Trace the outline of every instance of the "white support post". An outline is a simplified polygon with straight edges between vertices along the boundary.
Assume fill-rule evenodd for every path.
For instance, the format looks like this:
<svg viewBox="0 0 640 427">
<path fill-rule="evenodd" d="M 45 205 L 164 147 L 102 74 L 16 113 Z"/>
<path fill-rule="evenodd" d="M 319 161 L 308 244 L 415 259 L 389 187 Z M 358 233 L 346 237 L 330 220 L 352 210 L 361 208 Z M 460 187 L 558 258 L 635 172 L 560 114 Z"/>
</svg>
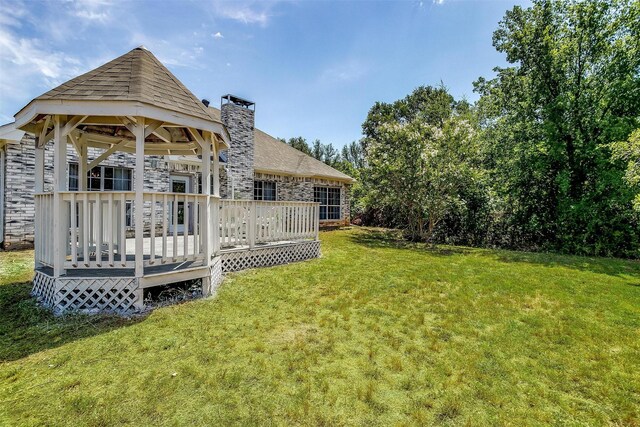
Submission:
<svg viewBox="0 0 640 427">
<path fill-rule="evenodd" d="M 83 134 L 75 139 L 77 143 L 76 147 L 78 158 L 78 191 L 82 192 L 87 191 L 87 182 L 88 178 L 87 169 L 87 146 L 86 135 Z M 88 264 L 89 262 L 88 242 L 84 234 L 91 231 L 84 225 L 86 224 L 85 219 L 89 214 L 88 205 L 86 201 L 78 204 L 79 228 L 78 242 L 83 252 L 84 262 Z M 86 200 L 86 195 L 82 196 L 85 198 L 80 200 Z"/>
<path fill-rule="evenodd" d="M 315 241 L 319 241 L 319 229 L 320 213 L 319 215 L 320 208 L 319 203 L 316 203 L 315 206 L 315 234 Z"/>
<path fill-rule="evenodd" d="M 144 226 L 143 222 L 144 188 L 144 154 L 145 136 L 144 117 L 139 117 L 135 126 L 136 146 L 135 179 L 134 177 L 135 191 L 134 218 L 135 224 L 135 276 L 139 279 L 144 276 L 144 262 L 143 258 L 144 246 Z"/>
<path fill-rule="evenodd" d="M 213 252 L 214 256 L 218 256 L 220 251 L 220 245 L 222 237 L 220 231 L 221 227 L 220 214 L 220 201 L 218 198 L 214 198 L 214 199 L 211 203 L 211 210 L 210 223 L 212 231 L 212 238 Z"/>
<path fill-rule="evenodd" d="M 78 154 L 79 159 L 78 176 L 79 183 L 78 187 L 79 191 L 87 191 L 88 171 L 88 151 L 87 144 L 86 135 L 82 134 L 79 139 L 80 150 Z"/>
<path fill-rule="evenodd" d="M 36 143 L 35 150 L 35 194 L 44 193 L 44 169 L 45 145 Z M 45 238 L 43 231 L 42 223 L 44 215 L 50 215 L 50 212 L 45 212 L 44 207 L 41 202 L 36 201 L 36 206 L 39 207 L 35 210 L 36 216 L 34 224 L 34 241 L 36 248 L 42 248 L 43 242 Z M 37 255 L 35 269 L 39 268 L 42 265 L 38 262 L 42 257 Z M 4 172 L 4 167 L 0 172 L 0 180 Z M 0 209 L 4 209 L 2 205 L 3 200 L 0 200 Z M 3 165 L 0 161 L 0 166 L 4 166 Z M 3 151 L 0 155 L 4 155 Z M 0 211 L 0 216 L 3 214 Z M 0 223 L 0 228 L 3 226 Z"/>
<path fill-rule="evenodd" d="M 256 241 L 257 219 L 257 205 L 256 201 L 249 201 L 250 210 L 250 214 L 248 223 L 247 227 L 249 246 L 250 249 L 254 249 Z"/>
<path fill-rule="evenodd" d="M 201 230 L 203 251 L 204 252 L 206 265 L 210 265 L 212 256 L 212 237 L 210 231 L 210 218 L 211 202 L 210 198 L 211 180 L 211 133 L 205 136 L 205 144 L 203 144 L 201 152 L 202 156 L 202 194 L 207 195 L 200 221 L 202 226 Z"/>
<path fill-rule="evenodd" d="M 53 267 L 54 277 L 59 277 L 65 273 L 64 266 L 66 257 L 67 235 L 69 230 L 67 224 L 66 205 L 62 198 L 61 192 L 66 190 L 67 137 L 62 137 L 63 118 L 59 116 L 54 116 L 54 158 L 53 195 L 54 202 L 53 217 Z"/>
<path fill-rule="evenodd" d="M 45 144 L 43 144 L 39 147 L 36 143 L 35 152 L 35 192 L 36 194 L 44 192 L 44 179 L 45 181 L 44 172 L 45 150 Z"/>
<path fill-rule="evenodd" d="M 213 168 L 212 172 L 213 178 L 213 196 L 220 197 L 220 182 L 219 154 L 216 142 L 212 143 L 213 151 L 212 153 L 213 157 Z"/>
</svg>

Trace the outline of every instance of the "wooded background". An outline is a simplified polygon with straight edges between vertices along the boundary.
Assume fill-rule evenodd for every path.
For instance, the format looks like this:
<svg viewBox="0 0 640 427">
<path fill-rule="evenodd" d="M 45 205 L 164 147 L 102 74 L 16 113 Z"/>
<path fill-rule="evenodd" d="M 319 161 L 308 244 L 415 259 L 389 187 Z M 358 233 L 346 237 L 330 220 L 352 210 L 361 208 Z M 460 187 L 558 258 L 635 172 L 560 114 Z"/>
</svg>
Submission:
<svg viewBox="0 0 640 427">
<path fill-rule="evenodd" d="M 344 147 L 341 152 L 317 140 L 310 144 L 298 136 L 285 142 L 347 173 L 359 180 L 352 190 L 352 219 L 360 224 L 401 228 L 411 240 L 529 250 L 547 250 L 588 255 L 640 258 L 640 2 L 629 0 L 560 1 L 536 0 L 529 9 L 517 6 L 506 12 L 493 35 L 493 47 L 506 55 L 509 67 L 495 67 L 495 78 L 478 78 L 473 87 L 480 97 L 476 103 L 453 99 L 444 84 L 419 87 L 404 98 L 392 103 L 375 103 L 363 125 L 363 138 Z"/>
</svg>

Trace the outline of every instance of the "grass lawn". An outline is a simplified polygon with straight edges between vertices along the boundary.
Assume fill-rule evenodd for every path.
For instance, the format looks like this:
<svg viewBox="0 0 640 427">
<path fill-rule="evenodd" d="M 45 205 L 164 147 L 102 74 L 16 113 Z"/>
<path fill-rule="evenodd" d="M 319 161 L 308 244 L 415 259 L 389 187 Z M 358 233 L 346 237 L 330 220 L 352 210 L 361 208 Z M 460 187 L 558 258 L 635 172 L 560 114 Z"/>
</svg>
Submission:
<svg viewBox="0 0 640 427">
<path fill-rule="evenodd" d="M 433 249 L 401 242 L 381 230 L 354 229 L 322 233 L 322 259 L 229 275 L 215 297 L 158 309 L 145 318 L 126 319 L 82 316 L 52 317 L 28 297 L 32 252 L 0 254 L 0 425 L 292 425 L 334 425 L 499 424 L 640 425 L 640 262 L 448 247 Z"/>
</svg>

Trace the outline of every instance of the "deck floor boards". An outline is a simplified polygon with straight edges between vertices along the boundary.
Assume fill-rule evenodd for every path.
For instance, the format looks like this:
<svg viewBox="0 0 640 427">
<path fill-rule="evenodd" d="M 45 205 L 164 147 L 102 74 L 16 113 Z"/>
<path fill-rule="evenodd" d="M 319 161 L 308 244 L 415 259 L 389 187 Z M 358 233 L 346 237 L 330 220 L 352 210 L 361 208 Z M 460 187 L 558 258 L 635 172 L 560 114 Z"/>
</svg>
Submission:
<svg viewBox="0 0 640 427">
<path fill-rule="evenodd" d="M 135 277 L 135 269 L 131 268 L 115 268 L 105 267 L 103 268 L 76 268 L 67 269 L 66 273 L 63 277 L 71 278 L 88 277 L 103 278 L 112 277 Z M 144 276 L 150 275 L 176 272 L 205 265 L 202 260 L 170 262 L 144 267 Z M 277 241 L 273 242 L 256 244 L 255 249 L 277 246 L 282 246 L 293 245 L 301 242 L 287 241 Z M 135 239 L 131 238 L 126 241 L 127 253 L 126 257 L 127 261 L 135 261 Z M 231 252 L 242 252 L 250 250 L 248 246 L 233 246 L 231 247 L 223 247 L 220 253 Z M 144 253 L 143 257 L 146 262 L 151 258 L 151 249 L 150 238 L 144 238 Z M 155 244 L 156 262 L 160 262 L 158 254 L 162 254 L 162 244 L 161 239 L 156 239 Z M 182 256 L 184 245 L 184 236 L 178 236 L 178 252 L 177 256 Z M 53 269 L 45 266 L 36 269 L 52 277 Z M 188 236 L 188 242 L 189 252 L 193 247 L 193 236 Z M 108 263 L 108 256 L 104 251 L 101 258 L 104 263 Z M 120 258 L 119 254 L 115 254 L 115 263 L 119 262 Z M 167 249 L 167 255 L 173 255 L 171 250 Z M 78 257 L 79 262 L 84 261 L 83 257 Z M 78 254 L 83 253 L 78 248 Z M 90 259 L 95 261 L 95 255 Z M 173 243 L 171 240 L 171 248 Z"/>
</svg>

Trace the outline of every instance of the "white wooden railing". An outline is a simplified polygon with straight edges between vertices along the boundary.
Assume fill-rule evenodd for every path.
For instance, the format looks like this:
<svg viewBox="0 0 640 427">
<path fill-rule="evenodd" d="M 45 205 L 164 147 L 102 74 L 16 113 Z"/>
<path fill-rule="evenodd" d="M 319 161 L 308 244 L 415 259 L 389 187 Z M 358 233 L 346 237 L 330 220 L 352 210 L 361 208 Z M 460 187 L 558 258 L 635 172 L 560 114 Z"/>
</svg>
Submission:
<svg viewBox="0 0 640 427">
<path fill-rule="evenodd" d="M 50 267 L 53 266 L 53 228 L 53 194 L 49 193 L 35 194 L 35 213 L 34 234 L 35 260 L 37 264 L 45 265 Z"/>
<path fill-rule="evenodd" d="M 310 239 L 317 239 L 319 222 L 319 207 L 317 203 L 305 202 L 281 202 L 220 200 L 219 220 L 220 224 L 220 244 L 222 248 L 244 246 L 252 248 L 257 244 L 279 241 L 290 241 Z"/>
<path fill-rule="evenodd" d="M 127 209 L 130 217 L 135 196 L 134 192 L 84 192 L 61 192 L 61 197 L 69 231 L 64 242 L 66 250 L 65 268 L 132 268 L 135 264 L 133 259 L 127 259 L 126 243 L 127 239 Z"/>
<path fill-rule="evenodd" d="M 144 266 L 150 266 L 206 259 L 207 237 L 211 253 L 216 254 L 220 249 L 253 247 L 263 243 L 295 241 L 318 238 L 319 208 L 318 203 L 300 202 L 276 202 L 221 200 L 213 196 L 181 193 L 145 192 L 143 196 L 144 227 L 143 246 Z M 132 213 L 135 206 L 135 192 L 97 192 L 60 192 L 63 213 L 68 231 L 63 240 L 64 269 L 93 268 L 135 268 L 135 239 Z M 35 225 L 35 256 L 37 264 L 54 266 L 54 229 L 53 225 L 54 197 L 51 193 L 35 195 L 36 220 Z M 204 228 L 205 213 L 209 207 L 209 226 Z M 207 228 L 210 236 L 204 235 Z"/>
<path fill-rule="evenodd" d="M 149 204 L 150 228 L 148 250 L 145 243 L 145 255 L 149 255 L 144 265 L 155 265 L 205 259 L 205 255 L 203 242 L 205 238 L 203 223 L 205 217 L 204 212 L 208 205 L 209 196 L 205 195 L 178 193 L 144 193 L 145 205 Z M 209 202 L 215 204 L 215 199 Z"/>
</svg>

